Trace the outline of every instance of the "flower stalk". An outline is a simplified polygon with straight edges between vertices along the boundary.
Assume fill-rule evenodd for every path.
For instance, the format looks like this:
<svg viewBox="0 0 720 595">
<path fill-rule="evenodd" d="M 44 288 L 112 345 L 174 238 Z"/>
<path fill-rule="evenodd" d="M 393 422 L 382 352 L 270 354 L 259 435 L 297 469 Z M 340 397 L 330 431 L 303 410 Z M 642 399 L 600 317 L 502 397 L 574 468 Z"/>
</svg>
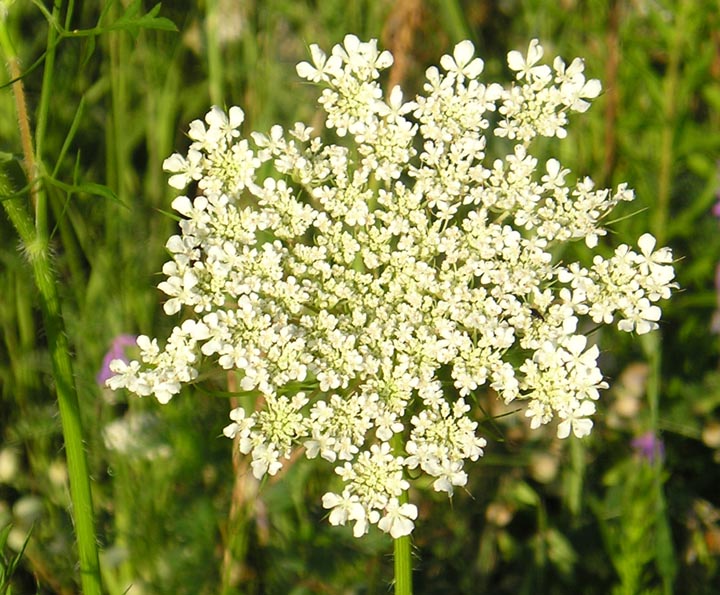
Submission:
<svg viewBox="0 0 720 595">
<path fill-rule="evenodd" d="M 394 555 L 394 591 L 395 595 L 412 595 L 412 563 L 411 540 L 410 535 L 403 535 L 393 539 Z M 399 454 L 403 446 L 401 434 L 395 434 L 392 440 L 395 454 Z M 401 506 L 409 504 L 409 497 L 407 489 L 400 494 L 398 499 Z"/>
<path fill-rule="evenodd" d="M 80 577 L 84 595 L 101 595 L 98 554 L 95 532 L 90 477 L 84 446 L 80 409 L 70 357 L 70 347 L 65 331 L 56 279 L 53 270 L 48 244 L 40 239 L 25 206 L 16 198 L 3 198 L 2 204 L 13 226 L 16 230 L 32 267 L 35 283 L 39 292 L 44 325 L 51 360 L 66 453 L 75 528 L 77 537 L 80 566 Z M 3 170 L 0 174 L 0 193 L 5 196 L 11 194 L 6 174 Z"/>
<path fill-rule="evenodd" d="M 409 535 L 405 535 L 394 539 L 394 582 L 395 580 L 394 591 L 395 595 L 412 595 L 412 573 L 411 544 Z"/>
<path fill-rule="evenodd" d="M 84 447 L 80 408 L 70 356 L 70 347 L 65 330 L 57 281 L 53 268 L 45 218 L 40 200 L 40 182 L 33 148 L 28 114 L 18 61 L 8 33 L 5 20 L 0 20 L 0 45 L 7 61 L 13 86 L 24 157 L 24 164 L 36 217 L 34 221 L 20 197 L 14 196 L 6 172 L 0 169 L 0 193 L 3 207 L 18 235 L 31 266 L 39 294 L 44 325 L 52 366 L 65 447 L 80 566 L 80 580 L 84 595 L 102 595 L 98 552 L 95 531 L 90 476 Z"/>
</svg>

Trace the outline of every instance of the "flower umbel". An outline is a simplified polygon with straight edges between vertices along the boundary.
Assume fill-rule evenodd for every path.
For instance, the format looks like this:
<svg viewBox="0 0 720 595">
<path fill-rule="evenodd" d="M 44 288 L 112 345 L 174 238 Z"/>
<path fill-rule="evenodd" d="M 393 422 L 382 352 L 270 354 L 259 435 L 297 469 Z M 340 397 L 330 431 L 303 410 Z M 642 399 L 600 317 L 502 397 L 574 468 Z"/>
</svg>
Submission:
<svg viewBox="0 0 720 595">
<path fill-rule="evenodd" d="M 661 314 L 656 302 L 669 296 L 674 276 L 670 252 L 647 233 L 638 240 L 639 250 L 621 244 L 609 258 L 598 254 L 588 263 L 558 261 L 555 255 L 560 244 L 581 239 L 592 249 L 605 232 L 600 221 L 619 202 L 634 199 L 627 186 L 598 190 L 588 177 L 569 183 L 570 173 L 556 158 L 540 164 L 530 153 L 537 136 L 565 138 L 569 113 L 585 111 L 601 89 L 598 81 L 585 79 L 581 59 L 542 65 L 543 48 L 533 39 L 526 55 L 511 51 L 507 60 L 517 79 L 509 87 L 481 82 L 483 63 L 467 40 L 428 71 L 424 92 L 406 103 L 398 87 L 384 94 L 377 77 L 393 62 L 390 54 L 349 34 L 328 56 L 316 45 L 310 47 L 312 62 L 298 64 L 298 75 L 323 87 L 319 102 L 326 115 L 325 123 L 346 145 L 327 144 L 303 123 L 241 137 L 242 109 L 233 106 L 226 115 L 216 107 L 189 127 L 192 143 L 186 156 L 174 155 L 164 162 L 174 189 L 197 182 L 198 197 L 177 196 L 171 206 L 183 216 L 179 233 L 166 242 L 172 259 L 164 266 L 167 315 L 185 310 L 190 317 L 174 329 L 163 350 L 153 338 L 138 337 L 142 361 L 113 361 L 109 386 L 156 397 L 164 403 L 197 377 L 202 360 L 239 373 L 241 389 L 263 395 L 264 408 L 233 410 L 225 435 L 239 438 L 239 450 L 251 456 L 255 477 L 276 474 L 295 447 L 333 463 L 343 487 L 322 497 L 331 524 L 353 523 L 355 536 L 362 536 L 373 523 L 396 538 L 411 533 L 418 509 L 399 498 L 408 488 L 407 469 L 432 476 L 434 490 L 449 492 L 467 482 L 465 462 L 478 460 L 486 443 L 478 434 L 472 404 L 475 392 L 489 386 L 507 402 L 524 401 L 533 428 L 558 420 L 558 437 L 589 435 L 600 389 L 607 388 L 596 362 L 600 351 L 578 329 L 585 320 L 643 334 L 656 328 Z M 513 148 L 505 157 L 489 161 L 484 151 L 494 136 L 511 140 Z"/>
</svg>

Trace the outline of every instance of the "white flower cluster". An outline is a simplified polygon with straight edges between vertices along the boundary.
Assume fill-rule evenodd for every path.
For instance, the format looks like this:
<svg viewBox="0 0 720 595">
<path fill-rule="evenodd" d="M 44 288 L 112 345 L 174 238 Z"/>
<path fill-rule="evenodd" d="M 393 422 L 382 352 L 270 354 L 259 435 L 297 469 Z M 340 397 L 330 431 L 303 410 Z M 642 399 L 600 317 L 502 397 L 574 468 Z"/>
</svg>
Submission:
<svg viewBox="0 0 720 595">
<path fill-rule="evenodd" d="M 591 265 L 557 260 L 558 245 L 581 238 L 592 249 L 604 233 L 599 221 L 619 202 L 634 199 L 627 187 L 596 190 L 588 177 L 568 185 L 568 171 L 554 158 L 541 165 L 529 152 L 535 136 L 565 138 L 569 112 L 582 112 L 600 91 L 599 81 L 585 79 L 582 60 L 541 65 L 542 47 L 533 39 L 526 56 L 510 51 L 507 61 L 517 80 L 508 88 L 479 81 L 484 66 L 467 40 L 428 71 L 423 93 L 406 103 L 398 86 L 385 98 L 377 78 L 392 62 L 391 54 L 350 35 L 328 55 L 311 45 L 312 61 L 298 64 L 298 75 L 324 88 L 319 101 L 336 136 L 349 138 L 344 145 L 326 143 L 305 124 L 241 138 L 242 110 L 233 106 L 227 114 L 216 108 L 190 126 L 191 146 L 186 156 L 174 155 L 164 162 L 174 189 L 197 184 L 198 197 L 177 196 L 171 206 L 182 215 L 181 232 L 166 242 L 173 259 L 164 266 L 167 315 L 185 310 L 191 316 L 175 328 L 163 350 L 146 336 L 138 339 L 142 361 L 114 361 L 108 386 L 167 401 L 198 376 L 201 359 L 239 373 L 241 389 L 263 396 L 259 410 L 234 409 L 224 435 L 238 439 L 241 452 L 251 455 L 254 476 L 275 475 L 295 447 L 333 463 L 344 487 L 323 497 L 332 524 L 354 523 L 354 535 L 363 535 L 372 523 L 395 537 L 410 533 L 418 509 L 404 500 L 409 469 L 432 476 L 434 490 L 448 492 L 467 483 L 464 462 L 478 460 L 486 443 L 472 418 L 474 391 L 491 386 L 506 402 L 525 401 L 532 428 L 559 419 L 558 437 L 588 435 L 599 390 L 607 386 L 597 365 L 598 351 L 578 329 L 583 319 L 642 334 L 656 328 L 661 313 L 655 302 L 669 297 L 674 276 L 671 253 L 647 233 L 639 239 L 639 253 L 623 244 L 608 258 L 596 254 Z M 484 150 L 492 134 L 513 145 L 506 157 L 489 163 Z"/>
</svg>

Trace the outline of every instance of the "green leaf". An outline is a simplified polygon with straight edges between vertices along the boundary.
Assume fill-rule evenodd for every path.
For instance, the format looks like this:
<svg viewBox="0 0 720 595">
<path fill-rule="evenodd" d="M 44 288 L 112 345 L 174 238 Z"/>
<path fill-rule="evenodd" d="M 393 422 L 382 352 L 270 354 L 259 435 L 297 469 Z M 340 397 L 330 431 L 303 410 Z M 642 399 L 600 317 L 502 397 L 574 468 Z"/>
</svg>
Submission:
<svg viewBox="0 0 720 595">
<path fill-rule="evenodd" d="M 54 167 L 52 175 L 54 177 L 57 173 L 66 154 L 76 134 L 84 112 L 85 100 L 85 96 L 83 95 L 79 103 L 72 123 L 64 141 Z"/>
<path fill-rule="evenodd" d="M 548 547 L 548 554 L 549 558 L 562 574 L 566 575 L 570 574 L 577 560 L 577 555 L 570 542 L 567 538 L 554 528 L 549 528 L 545 536 Z"/>
<path fill-rule="evenodd" d="M 141 14 L 142 0 L 133 0 L 122 15 L 107 28 L 110 30 L 120 30 L 127 31 L 131 36 L 136 37 L 141 29 L 152 29 L 177 32 L 177 28 L 172 21 L 164 17 L 155 16 L 159 13 L 161 7 L 160 3 L 156 4 L 147 14 Z"/>
<path fill-rule="evenodd" d="M 711 107 L 716 111 L 720 111 L 720 84 L 716 83 L 708 83 L 701 91 L 704 98 Z"/>
<path fill-rule="evenodd" d="M 15 556 L 10 559 L 6 558 L 3 551 L 5 547 L 12 525 L 8 524 L 0 532 L 0 595 L 10 595 L 12 592 L 12 587 L 10 584 L 10 580 L 15 572 L 21 560 L 32 533 L 32 528 L 28 532 L 26 537 L 22 546 Z"/>
<path fill-rule="evenodd" d="M 69 193 L 83 193 L 102 197 L 113 201 L 123 206 L 127 207 L 113 191 L 107 186 L 101 184 L 90 182 L 85 182 L 78 184 L 68 184 L 50 177 L 44 178 L 49 184 Z"/>
<path fill-rule="evenodd" d="M 522 481 L 519 481 L 514 483 L 509 491 L 509 494 L 513 502 L 519 504 L 533 508 L 539 504 L 540 499 L 536 491 L 528 484 Z"/>
</svg>

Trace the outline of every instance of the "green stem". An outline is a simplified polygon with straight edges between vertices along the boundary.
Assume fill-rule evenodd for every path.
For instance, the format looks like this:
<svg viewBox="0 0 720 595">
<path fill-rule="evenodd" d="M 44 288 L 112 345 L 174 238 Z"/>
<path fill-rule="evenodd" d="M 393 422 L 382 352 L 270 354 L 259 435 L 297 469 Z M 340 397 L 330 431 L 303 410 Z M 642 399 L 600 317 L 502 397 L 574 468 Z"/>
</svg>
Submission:
<svg viewBox="0 0 720 595">
<path fill-rule="evenodd" d="M 395 595 L 412 595 L 412 571 L 411 546 L 410 535 L 394 538 L 394 591 Z M 396 456 L 402 448 L 402 434 L 395 434 L 392 443 Z M 399 500 L 401 505 L 409 502 L 408 492 L 405 491 L 400 495 Z"/>
<path fill-rule="evenodd" d="M 658 427 L 659 413 L 660 383 L 661 383 L 660 372 L 661 359 L 660 346 L 660 330 L 657 330 L 652 333 L 642 336 L 642 343 L 649 366 L 649 374 L 647 384 L 647 391 L 649 411 L 649 421 L 650 427 L 653 432 L 657 432 Z"/>
<path fill-rule="evenodd" d="M 101 595 L 101 590 L 89 471 L 83 445 L 80 410 L 70 356 L 70 349 L 62 317 L 61 306 L 47 242 L 37 234 L 27 209 L 17 198 L 2 200 L 2 204 L 11 222 L 19 235 L 33 270 L 35 282 L 40 294 L 44 325 L 51 359 L 64 439 L 79 556 L 82 588 L 85 595 Z M 3 170 L 0 174 L 0 192 L 5 195 L 10 194 L 6 175 Z"/>
<path fill-rule="evenodd" d="M 410 536 L 405 536 L 394 539 L 394 564 L 395 586 L 394 591 L 395 595 L 412 595 L 412 589 L 411 554 L 410 540 Z"/>
<path fill-rule="evenodd" d="M 688 16 L 692 3 L 682 0 L 677 4 L 676 19 L 670 38 L 668 64 L 663 84 L 665 102 L 663 106 L 663 124 L 661 132 L 657 196 L 652 222 L 652 230 L 659 243 L 663 244 L 667 236 L 674 167 L 676 159 L 676 122 L 678 110 L 678 98 L 680 94 L 681 68 Z M 672 593 L 677 567 L 670 529 L 663 487 L 663 461 L 657 456 L 653 464 L 653 487 L 655 494 L 655 533 L 657 566 L 662 579 L 664 593 Z M 662 338 L 660 329 L 643 337 L 643 344 L 650 370 L 647 389 L 650 415 L 650 427 L 655 436 L 659 436 L 659 406 L 661 387 Z"/>
<path fill-rule="evenodd" d="M 13 82 L 12 86 L 16 107 L 20 139 L 24 158 L 23 165 L 29 184 L 29 189 L 31 201 L 37 215 L 38 209 L 38 188 L 35 183 L 38 176 L 37 166 L 35 160 L 35 154 L 33 150 L 27 106 L 19 61 L 13 45 L 4 20 L 0 20 L 0 48 L 5 57 L 10 78 Z"/>
<path fill-rule="evenodd" d="M 674 165 L 676 160 L 675 151 L 677 144 L 676 134 L 678 103 L 678 98 L 680 90 L 680 70 L 686 26 L 688 7 L 688 2 L 681 0 L 676 13 L 676 21 L 670 43 L 667 71 L 663 83 L 663 95 L 665 102 L 663 109 L 663 123 L 661 131 L 657 197 L 654 211 L 653 226 L 652 230 L 660 245 L 664 244 L 667 231 Z"/>
<path fill-rule="evenodd" d="M 47 47 L 43 72 L 43 79 L 35 129 L 35 143 L 37 158 L 41 160 L 42 156 L 49 112 L 50 102 L 52 95 L 52 81 L 54 73 L 54 69 L 57 41 L 57 30 L 52 26 L 48 26 Z M 53 7 L 52 16 L 55 21 L 59 21 L 62 0 L 55 0 Z"/>
<path fill-rule="evenodd" d="M 37 164 L 37 173 L 44 173 L 42 159 L 51 98 L 53 94 L 52 90 L 57 42 L 57 31 L 54 26 L 49 26 L 48 30 L 45 61 L 43 72 L 43 78 L 35 128 L 35 153 Z M 35 227 L 39 234 L 46 234 L 48 229 L 48 214 L 47 195 L 42 188 L 38 188 L 35 213 Z M 59 22 L 62 5 L 62 0 L 55 0 L 53 4 L 52 17 L 54 22 Z"/>
<path fill-rule="evenodd" d="M 653 464 L 653 487 L 655 494 L 655 525 L 656 557 L 663 584 L 663 592 L 670 595 L 673 591 L 673 584 L 677 572 L 677 568 L 669 525 L 663 487 L 663 461 L 661 457 L 655 457 Z M 650 427 L 655 436 L 659 436 L 659 404 L 661 388 L 661 331 L 658 330 L 643 336 L 643 346 L 648 362 L 650 371 L 648 379 L 647 390 L 650 414 Z"/>
<path fill-rule="evenodd" d="M 222 17 L 220 8 L 217 0 L 208 0 L 206 10 L 206 44 L 208 67 L 208 79 L 210 99 L 212 104 L 222 108 L 224 95 L 223 88 L 222 57 L 222 52 L 217 33 L 219 22 Z"/>
<path fill-rule="evenodd" d="M 652 224 L 652 231 L 660 244 L 664 243 L 666 237 L 669 218 L 676 143 L 676 123 L 681 73 L 681 64 L 690 5 L 686 0 L 682 0 L 677 7 L 676 22 L 671 35 L 667 71 L 664 81 L 663 127 L 661 131 L 657 197 Z M 655 524 L 656 558 L 659 572 L 662 579 L 664 593 L 672 593 L 674 580 L 677 573 L 677 565 L 669 525 L 663 487 L 663 461 L 657 456 L 653 465 L 653 487 L 655 494 Z M 659 436 L 659 419 L 661 384 L 662 339 L 660 329 L 648 335 L 643 336 L 643 345 L 650 371 L 647 390 L 649 406 L 650 428 L 655 436 Z"/>
<path fill-rule="evenodd" d="M 441 0 L 435 3 L 435 7 L 440 11 L 440 17 L 445 25 L 445 29 L 450 32 L 451 40 L 454 44 L 466 39 L 473 40 L 474 36 L 472 31 L 467 22 L 462 4 L 459 0 Z"/>
<path fill-rule="evenodd" d="M 80 409 L 70 355 L 70 347 L 65 331 L 56 279 L 53 270 L 43 204 L 38 201 L 39 196 L 44 202 L 44 193 L 40 191 L 39 180 L 22 82 L 19 76 L 19 64 L 4 21 L 0 19 L 0 45 L 7 61 L 12 79 L 17 79 L 13 84 L 27 177 L 37 216 L 34 222 L 25 205 L 17 198 L 7 198 L 1 201 L 10 221 L 18 233 L 27 257 L 31 264 L 36 285 L 39 291 L 44 324 L 52 365 L 65 446 L 75 527 L 77 537 L 82 589 L 85 595 L 101 595 L 98 552 L 95 533 L 90 477 L 83 444 Z M 0 169 L 0 194 L 9 197 L 12 193 L 6 173 Z"/>
</svg>

